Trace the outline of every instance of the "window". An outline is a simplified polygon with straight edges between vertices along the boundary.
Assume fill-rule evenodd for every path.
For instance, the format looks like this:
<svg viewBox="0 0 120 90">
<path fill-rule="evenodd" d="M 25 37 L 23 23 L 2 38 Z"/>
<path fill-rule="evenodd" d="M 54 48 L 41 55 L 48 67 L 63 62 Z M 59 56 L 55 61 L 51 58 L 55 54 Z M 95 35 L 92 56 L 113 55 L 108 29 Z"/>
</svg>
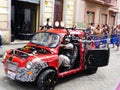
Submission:
<svg viewBox="0 0 120 90">
<path fill-rule="evenodd" d="M 115 24 L 115 15 L 111 15 L 110 18 L 110 26 L 114 26 Z"/>
<path fill-rule="evenodd" d="M 57 46 L 59 44 L 60 36 L 56 34 L 52 33 L 44 32 L 39 33 L 41 32 L 37 33 L 32 37 L 31 42 L 32 43 L 37 44 L 35 45 L 46 46 L 52 48 Z"/>
<path fill-rule="evenodd" d="M 111 0 L 105 0 L 105 3 L 111 3 Z"/>
<path fill-rule="evenodd" d="M 101 17 L 101 25 L 103 25 L 107 24 L 107 14 L 102 14 Z"/>
<path fill-rule="evenodd" d="M 95 13 L 90 11 L 87 11 L 87 24 L 95 23 L 94 22 Z"/>
</svg>

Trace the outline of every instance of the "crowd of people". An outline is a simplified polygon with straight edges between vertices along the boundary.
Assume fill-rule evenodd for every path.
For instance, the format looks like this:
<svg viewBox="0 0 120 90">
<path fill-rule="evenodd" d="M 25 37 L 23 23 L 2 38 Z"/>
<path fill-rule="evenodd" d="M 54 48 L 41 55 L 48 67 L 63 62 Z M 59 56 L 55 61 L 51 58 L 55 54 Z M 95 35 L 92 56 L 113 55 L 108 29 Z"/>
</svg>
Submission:
<svg viewBox="0 0 120 90">
<path fill-rule="evenodd" d="M 101 26 L 98 24 L 97 27 L 94 27 L 94 23 L 90 23 L 92 24 L 88 25 L 87 30 L 86 28 L 85 33 L 86 39 L 90 40 L 94 40 L 95 44 L 96 49 L 97 48 L 100 48 L 101 44 L 103 48 L 104 47 L 109 47 L 109 44 L 110 44 L 112 44 L 114 49 L 115 45 L 117 47 L 116 50 L 117 52 L 119 50 L 120 42 L 120 25 L 119 25 L 112 27 L 111 27 L 106 24 Z M 109 41 L 109 42 L 108 44 L 108 39 Z"/>
</svg>

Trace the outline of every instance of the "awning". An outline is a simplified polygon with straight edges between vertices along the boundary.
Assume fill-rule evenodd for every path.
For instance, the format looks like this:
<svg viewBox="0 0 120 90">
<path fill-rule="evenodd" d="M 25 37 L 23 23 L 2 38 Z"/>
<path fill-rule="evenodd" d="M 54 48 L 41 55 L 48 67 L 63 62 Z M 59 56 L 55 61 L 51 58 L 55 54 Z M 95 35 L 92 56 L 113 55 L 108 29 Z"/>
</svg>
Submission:
<svg viewBox="0 0 120 90">
<path fill-rule="evenodd" d="M 40 0 L 17 0 L 20 1 L 32 3 L 37 4 L 41 3 L 40 2 Z"/>
</svg>

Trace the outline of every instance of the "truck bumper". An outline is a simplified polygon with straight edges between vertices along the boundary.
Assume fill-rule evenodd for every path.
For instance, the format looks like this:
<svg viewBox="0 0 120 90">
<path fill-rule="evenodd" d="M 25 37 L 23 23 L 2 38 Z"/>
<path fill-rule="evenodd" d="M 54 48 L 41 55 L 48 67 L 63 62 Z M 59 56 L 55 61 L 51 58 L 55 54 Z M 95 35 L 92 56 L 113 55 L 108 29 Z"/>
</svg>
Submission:
<svg viewBox="0 0 120 90">
<path fill-rule="evenodd" d="M 24 68 L 18 68 L 17 71 L 13 71 L 8 68 L 7 70 L 7 74 L 6 72 L 7 76 L 8 77 L 13 80 L 16 80 L 24 82 L 31 82 L 35 81 L 38 75 L 44 68 L 48 67 L 47 63 L 42 63 L 44 64 L 37 64 L 32 67 L 32 69 L 28 70 L 30 69 Z"/>
</svg>

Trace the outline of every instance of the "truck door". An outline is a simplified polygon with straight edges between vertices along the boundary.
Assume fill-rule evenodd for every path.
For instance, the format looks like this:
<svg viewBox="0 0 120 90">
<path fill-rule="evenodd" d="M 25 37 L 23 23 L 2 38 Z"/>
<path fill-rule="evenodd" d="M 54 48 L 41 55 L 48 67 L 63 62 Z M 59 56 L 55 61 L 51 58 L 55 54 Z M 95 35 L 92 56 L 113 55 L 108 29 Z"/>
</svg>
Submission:
<svg viewBox="0 0 120 90">
<path fill-rule="evenodd" d="M 100 67 L 108 65 L 110 53 L 110 50 L 108 49 L 96 49 L 94 50 L 90 50 L 86 51 L 85 58 L 85 63 L 88 65 L 96 67 Z"/>
</svg>

